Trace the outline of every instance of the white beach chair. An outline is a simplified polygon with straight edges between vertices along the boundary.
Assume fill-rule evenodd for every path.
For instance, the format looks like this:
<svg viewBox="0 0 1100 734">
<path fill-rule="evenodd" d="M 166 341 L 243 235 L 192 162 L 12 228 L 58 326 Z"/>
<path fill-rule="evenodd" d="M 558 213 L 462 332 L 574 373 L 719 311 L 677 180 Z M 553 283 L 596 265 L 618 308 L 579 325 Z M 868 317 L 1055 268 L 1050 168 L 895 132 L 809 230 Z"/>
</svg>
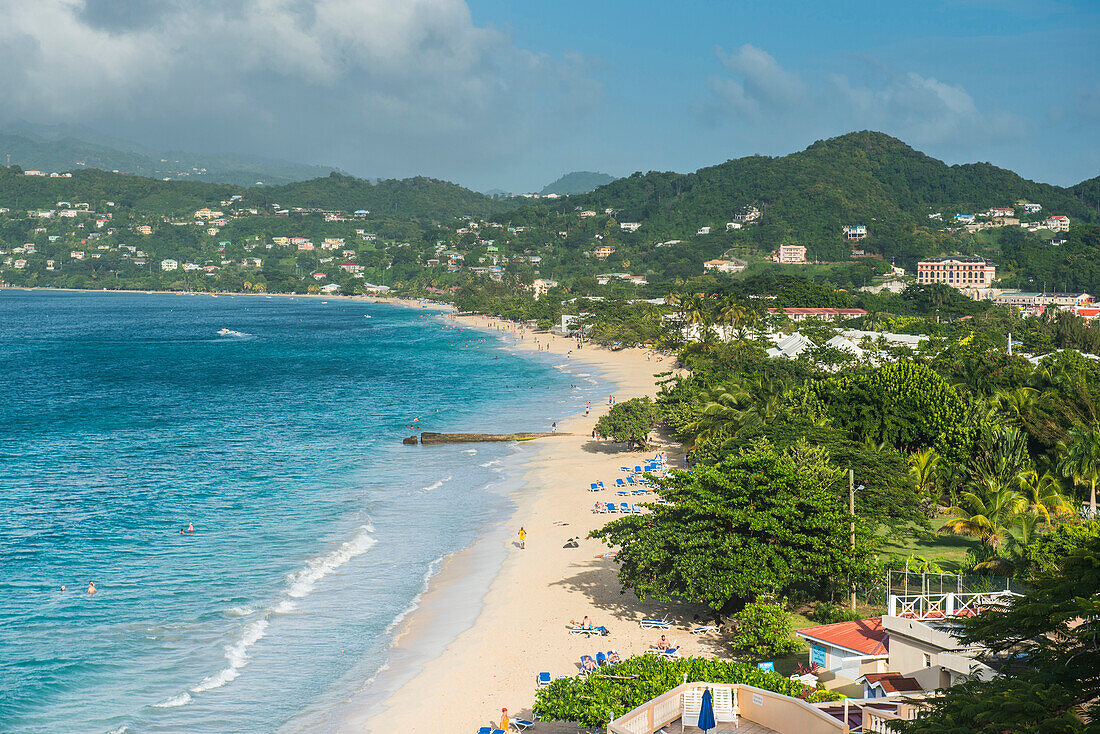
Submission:
<svg viewBox="0 0 1100 734">
<path fill-rule="evenodd" d="M 681 732 L 683 732 L 686 725 L 695 726 L 699 719 L 702 702 L 703 692 L 700 690 L 684 691 L 681 700 Z"/>
<path fill-rule="evenodd" d="M 738 712 L 734 702 L 733 690 L 729 688 L 716 688 L 712 690 L 713 698 L 713 706 L 716 722 L 733 723 L 737 726 L 739 726 Z"/>
</svg>

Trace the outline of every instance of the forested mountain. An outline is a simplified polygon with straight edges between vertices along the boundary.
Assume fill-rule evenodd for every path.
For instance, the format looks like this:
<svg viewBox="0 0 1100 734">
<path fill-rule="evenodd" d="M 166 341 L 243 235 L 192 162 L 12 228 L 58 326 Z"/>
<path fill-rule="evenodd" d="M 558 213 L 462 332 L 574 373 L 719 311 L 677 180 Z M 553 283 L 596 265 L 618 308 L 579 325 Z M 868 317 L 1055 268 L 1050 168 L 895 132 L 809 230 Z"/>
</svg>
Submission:
<svg viewBox="0 0 1100 734">
<path fill-rule="evenodd" d="M 362 209 L 405 218 L 446 221 L 462 215 L 487 216 L 515 205 L 504 200 L 494 199 L 451 183 L 420 177 L 401 180 L 386 180 L 375 183 L 334 173 L 327 177 L 275 187 L 246 188 L 194 181 L 168 181 L 96 170 L 75 171 L 70 179 L 20 175 L 19 169 L 0 167 L 0 206 L 15 209 L 52 208 L 59 201 L 86 202 L 100 209 L 104 201 L 114 201 L 121 209 L 175 216 L 205 206 L 213 206 L 233 195 L 240 195 L 251 205 L 335 209 L 349 212 Z"/>
<path fill-rule="evenodd" d="M 328 175 L 330 168 L 255 157 L 215 154 L 200 154 L 176 151 L 154 152 L 77 129 L 61 128 L 38 129 L 30 128 L 0 132 L 0 162 L 10 162 L 23 168 L 54 172 L 99 169 L 162 179 L 191 180 L 247 186 L 261 182 L 266 185 L 276 185 Z"/>
<path fill-rule="evenodd" d="M 607 184 L 615 180 L 613 176 L 603 173 L 584 171 L 567 173 L 542 189 L 539 194 L 544 196 L 549 194 L 570 195 L 588 193 L 599 187 Z"/>
<path fill-rule="evenodd" d="M 1083 181 L 1070 188 L 1071 192 L 1080 199 L 1095 212 L 1100 213 L 1100 175 L 1093 178 Z"/>
<path fill-rule="evenodd" d="M 764 211 L 761 225 L 750 228 L 751 243 L 762 249 L 774 249 L 780 242 L 806 244 L 811 258 L 837 261 L 848 258 L 848 246 L 841 233 L 844 225 L 861 224 L 868 226 L 867 248 L 890 258 L 910 260 L 935 247 L 936 235 L 929 227 L 929 215 L 940 214 L 946 220 L 956 213 L 982 212 L 993 206 L 1010 206 L 1021 200 L 1042 204 L 1044 213 L 1058 213 L 1089 221 L 1096 216 L 1071 190 L 1027 180 L 1010 171 L 985 163 L 948 166 L 885 134 L 865 131 L 816 142 L 805 150 L 782 157 L 753 156 L 729 161 L 688 174 L 669 172 L 636 173 L 583 195 L 572 196 L 566 201 L 539 205 L 564 213 L 578 207 L 597 210 L 615 209 L 617 221 L 641 222 L 648 237 L 686 237 L 704 225 L 719 228 L 745 208 L 753 205 Z"/>
<path fill-rule="evenodd" d="M 327 177 L 275 187 L 249 190 L 249 200 L 284 206 L 310 207 L 348 211 L 365 210 L 380 214 L 443 221 L 459 216 L 488 216 L 515 207 L 514 201 L 498 199 L 475 192 L 455 184 L 425 177 L 384 180 L 375 183 L 339 174 L 333 173 Z"/>
</svg>

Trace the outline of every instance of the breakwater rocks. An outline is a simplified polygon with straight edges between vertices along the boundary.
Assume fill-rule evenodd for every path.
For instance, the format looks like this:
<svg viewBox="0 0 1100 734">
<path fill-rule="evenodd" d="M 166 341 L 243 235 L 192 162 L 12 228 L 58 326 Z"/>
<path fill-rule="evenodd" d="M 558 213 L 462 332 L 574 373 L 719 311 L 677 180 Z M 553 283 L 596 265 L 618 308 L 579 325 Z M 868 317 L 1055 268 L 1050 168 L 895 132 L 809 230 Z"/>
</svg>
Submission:
<svg viewBox="0 0 1100 734">
<path fill-rule="evenodd" d="M 421 432 L 419 442 L 423 445 L 450 444 L 456 443 L 526 441 L 545 437 L 573 435 L 569 433 L 545 432 L 525 432 L 506 434 L 441 433 L 431 432 Z M 405 445 L 417 445 L 417 436 L 410 436 L 402 440 Z"/>
</svg>

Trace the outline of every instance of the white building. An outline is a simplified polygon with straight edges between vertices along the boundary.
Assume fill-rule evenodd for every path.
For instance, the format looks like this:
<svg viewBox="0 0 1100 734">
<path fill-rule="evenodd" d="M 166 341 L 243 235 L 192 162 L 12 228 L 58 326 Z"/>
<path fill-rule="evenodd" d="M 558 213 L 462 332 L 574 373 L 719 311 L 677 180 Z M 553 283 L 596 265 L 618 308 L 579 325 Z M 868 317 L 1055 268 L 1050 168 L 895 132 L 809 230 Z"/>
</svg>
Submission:
<svg viewBox="0 0 1100 734">
<path fill-rule="evenodd" d="M 867 227 L 864 225 L 848 225 L 843 227 L 843 235 L 846 240 L 853 240 L 857 241 L 866 238 L 867 234 Z"/>
<path fill-rule="evenodd" d="M 174 271 L 178 269 L 179 265 L 178 261 L 171 259 L 163 259 L 160 263 L 161 271 Z"/>
<path fill-rule="evenodd" d="M 623 222 L 619 225 L 621 230 L 629 232 L 636 232 L 641 226 L 641 224 L 637 222 Z"/>
<path fill-rule="evenodd" d="M 743 271 L 746 267 L 746 263 L 739 261 L 715 259 L 704 262 L 704 270 L 712 270 L 723 273 L 734 273 Z"/>
<path fill-rule="evenodd" d="M 711 227 L 707 226 L 703 226 L 697 231 L 697 235 L 709 235 L 711 232 Z"/>
<path fill-rule="evenodd" d="M 1055 232 L 1068 231 L 1070 224 L 1070 219 L 1064 215 L 1055 215 L 1050 217 L 1045 222 L 1047 230 L 1048 229 Z"/>
</svg>

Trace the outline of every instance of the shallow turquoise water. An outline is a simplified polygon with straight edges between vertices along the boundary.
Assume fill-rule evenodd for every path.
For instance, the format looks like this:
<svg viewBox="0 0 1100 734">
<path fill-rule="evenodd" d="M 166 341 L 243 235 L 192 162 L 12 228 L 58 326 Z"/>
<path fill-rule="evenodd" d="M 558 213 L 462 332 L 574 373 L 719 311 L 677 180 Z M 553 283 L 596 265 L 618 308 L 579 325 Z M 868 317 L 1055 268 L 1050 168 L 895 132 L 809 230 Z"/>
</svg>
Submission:
<svg viewBox="0 0 1100 734">
<path fill-rule="evenodd" d="M 542 430 L 606 391 L 592 378 L 554 368 L 561 356 L 516 356 L 496 338 L 451 327 L 423 311 L 340 301 L 127 294 L 2 291 L 0 300 L 0 722 L 4 732 L 265 732 L 275 730 L 306 707 L 343 695 L 341 675 L 382 665 L 390 641 L 388 629 L 421 590 L 433 561 L 470 543 L 510 507 L 505 493 L 489 491 L 514 448 L 502 445 L 405 447 L 398 442 L 415 416 L 426 430 Z M 223 326 L 249 336 L 217 336 Z M 100 589 L 93 597 L 84 593 L 89 580 Z M 194 534 L 178 534 L 191 521 Z"/>
</svg>

